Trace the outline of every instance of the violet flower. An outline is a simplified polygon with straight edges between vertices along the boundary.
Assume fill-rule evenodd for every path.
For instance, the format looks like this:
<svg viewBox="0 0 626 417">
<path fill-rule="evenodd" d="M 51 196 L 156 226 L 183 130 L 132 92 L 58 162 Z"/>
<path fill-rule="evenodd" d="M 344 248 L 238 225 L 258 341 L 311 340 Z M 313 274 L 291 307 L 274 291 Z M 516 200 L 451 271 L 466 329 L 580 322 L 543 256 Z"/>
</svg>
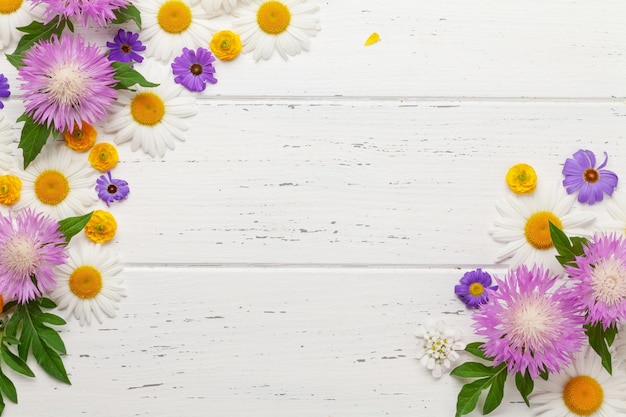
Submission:
<svg viewBox="0 0 626 417">
<path fill-rule="evenodd" d="M 611 196 L 618 182 L 618 177 L 614 172 L 603 169 L 607 165 L 608 157 L 606 153 L 604 162 L 596 167 L 596 159 L 595 154 L 591 151 L 582 149 L 573 154 L 573 158 L 568 158 L 565 163 L 562 171 L 565 177 L 563 184 L 566 188 L 568 195 L 578 190 L 578 201 L 581 203 L 587 203 L 591 205 L 598 201 L 602 201 L 604 192 Z"/>
<path fill-rule="evenodd" d="M 133 62 L 141 63 L 144 58 L 137 52 L 142 52 L 146 50 L 146 48 L 139 39 L 139 33 L 135 33 L 121 29 L 119 29 L 117 35 L 114 37 L 113 42 L 107 42 L 106 44 L 110 51 L 108 58 L 111 61 L 115 61 L 128 63 Z"/>
<path fill-rule="evenodd" d="M 171 65 L 175 78 L 175 82 L 182 85 L 189 90 L 197 92 L 204 91 L 206 86 L 206 82 L 213 84 L 217 83 L 217 79 L 214 77 L 215 69 L 212 64 L 216 59 L 207 49 L 199 48 L 195 51 L 191 50 L 187 48 L 183 48 L 183 54 L 175 58 Z"/>
<path fill-rule="evenodd" d="M 5 74 L 0 74 L 0 99 L 4 99 L 8 98 L 10 95 L 9 85 L 8 80 L 4 75 Z M 0 109 L 4 108 L 4 104 L 3 104 L 2 100 L 0 100 Z"/>
<path fill-rule="evenodd" d="M 97 179 L 97 183 L 95 188 L 98 193 L 98 197 L 109 206 L 111 202 L 124 200 L 128 197 L 129 191 L 128 183 L 124 180 L 112 178 L 110 171 L 107 171 L 107 175 L 102 175 Z"/>
<path fill-rule="evenodd" d="M 483 271 L 479 268 L 473 271 L 466 272 L 460 280 L 460 285 L 455 285 L 454 291 L 457 296 L 465 303 L 468 308 L 478 308 L 481 304 L 485 304 L 488 300 L 488 290 L 496 291 L 498 288 L 497 284 L 492 286 L 492 279 L 489 273 Z"/>
</svg>

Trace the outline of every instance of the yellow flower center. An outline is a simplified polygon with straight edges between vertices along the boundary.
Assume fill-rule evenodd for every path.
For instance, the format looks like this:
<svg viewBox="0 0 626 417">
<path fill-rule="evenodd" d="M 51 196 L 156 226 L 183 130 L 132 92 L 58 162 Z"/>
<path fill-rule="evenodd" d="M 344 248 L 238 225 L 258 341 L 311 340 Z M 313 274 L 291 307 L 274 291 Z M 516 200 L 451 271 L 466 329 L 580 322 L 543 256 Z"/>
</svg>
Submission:
<svg viewBox="0 0 626 417">
<path fill-rule="evenodd" d="M 138 94 L 133 98 L 130 106 L 133 119 L 139 124 L 149 126 L 153 126 L 161 122 L 165 113 L 165 106 L 163 101 L 157 94 L 150 92 L 144 92 Z"/>
<path fill-rule="evenodd" d="M 289 8 L 279 1 L 267 1 L 260 6 L 257 12 L 257 22 L 261 30 L 269 34 L 277 35 L 285 31 L 290 24 L 291 14 Z"/>
<path fill-rule="evenodd" d="M 20 198 L 20 194 L 22 185 L 22 181 L 18 177 L 11 175 L 2 175 L 0 178 L 0 204 L 7 205 L 11 205 L 17 202 Z"/>
<path fill-rule="evenodd" d="M 563 401 L 570 411 L 581 416 L 589 416 L 596 412 L 602 405 L 604 397 L 602 386 L 592 377 L 584 375 L 580 375 L 573 378 L 567 383 L 563 391 Z"/>
<path fill-rule="evenodd" d="M 23 2 L 23 0 L 0 0 L 0 14 L 10 14 L 15 12 L 20 9 L 21 6 Z M 9 23 L 4 23 L 7 24 Z"/>
<path fill-rule="evenodd" d="M 70 290 L 77 296 L 84 299 L 92 298 L 99 294 L 102 287 L 102 277 L 99 271 L 91 266 L 85 265 L 76 268 L 70 276 L 69 281 Z"/>
<path fill-rule="evenodd" d="M 164 3 L 160 8 L 158 12 L 158 22 L 161 28 L 166 32 L 174 34 L 178 34 L 183 32 L 188 29 L 192 21 L 192 13 L 190 7 L 182 1 L 175 0 L 171 0 Z"/>
<path fill-rule="evenodd" d="M 469 286 L 469 291 L 472 296 L 479 296 L 483 294 L 484 290 L 484 289 L 483 285 L 477 282 L 473 283 Z"/>
<path fill-rule="evenodd" d="M 553 243 L 550 235 L 549 226 L 549 221 L 562 230 L 562 224 L 559 218 L 551 212 L 541 211 L 534 214 L 527 220 L 524 231 L 527 242 L 536 249 L 548 249 L 552 247 Z"/>
<path fill-rule="evenodd" d="M 34 186 L 34 190 L 37 197 L 42 203 L 50 205 L 56 205 L 62 202 L 66 198 L 69 193 L 70 189 L 68 181 L 64 174 L 55 170 L 46 170 L 39 175 L 35 181 Z"/>
<path fill-rule="evenodd" d="M 599 179 L 599 172 L 595 169 L 593 168 L 589 168 L 584 171 L 583 176 L 584 181 L 585 181 L 592 184 L 598 181 Z"/>
</svg>

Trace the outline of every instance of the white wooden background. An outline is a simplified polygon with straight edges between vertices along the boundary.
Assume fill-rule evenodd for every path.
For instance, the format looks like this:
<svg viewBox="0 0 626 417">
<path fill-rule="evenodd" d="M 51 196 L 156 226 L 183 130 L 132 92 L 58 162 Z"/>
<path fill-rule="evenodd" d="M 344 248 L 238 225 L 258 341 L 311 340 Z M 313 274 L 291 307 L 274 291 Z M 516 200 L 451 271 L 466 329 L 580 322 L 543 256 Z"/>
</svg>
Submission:
<svg viewBox="0 0 626 417">
<path fill-rule="evenodd" d="M 626 24 L 626 3 L 622 0 L 585 1 L 565 0 L 438 0 L 340 0 L 319 2 L 322 27 L 309 52 L 284 62 L 279 56 L 255 64 L 250 54 L 217 66 L 218 84 L 207 88 L 187 140 L 161 159 L 130 152 L 129 146 L 120 146 L 121 162 L 115 172 L 131 184 L 131 198 L 110 208 L 120 223 L 115 243 L 124 260 L 128 293 L 117 318 L 85 328 L 72 321 L 63 332 L 68 351 L 65 361 L 73 386 L 63 386 L 39 372 L 36 380 L 15 377 L 21 404 L 7 406 L 6 416 L 258 416 L 278 417 L 453 416 L 460 381 L 446 375 L 436 382 L 415 358 L 415 328 L 425 321 L 443 319 L 463 329 L 466 342 L 473 341 L 468 313 L 452 291 L 464 271 L 478 266 L 503 274 L 507 265 L 494 265 L 495 252 L 502 247 L 488 236 L 497 200 L 505 195 L 504 172 L 516 162 L 533 164 L 542 179 L 560 180 L 561 163 L 580 147 L 609 153 L 611 167 L 626 180 Z M 531 414 L 512 392 L 494 416 Z M 22 111 L 21 102 L 12 98 L 2 112 L 15 119 Z M 364 40 L 376 30 L 381 42 L 364 48 Z M 16 74 L 3 59 L 0 72 Z"/>
</svg>

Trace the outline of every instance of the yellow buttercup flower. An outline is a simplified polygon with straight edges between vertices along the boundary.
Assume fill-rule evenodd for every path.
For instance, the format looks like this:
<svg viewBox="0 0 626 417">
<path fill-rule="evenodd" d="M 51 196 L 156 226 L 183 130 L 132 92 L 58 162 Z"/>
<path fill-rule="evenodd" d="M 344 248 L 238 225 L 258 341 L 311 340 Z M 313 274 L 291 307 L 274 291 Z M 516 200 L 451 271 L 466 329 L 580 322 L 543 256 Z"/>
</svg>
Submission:
<svg viewBox="0 0 626 417">
<path fill-rule="evenodd" d="M 210 49 L 217 58 L 224 61 L 229 61 L 235 59 L 241 51 L 242 47 L 241 41 L 239 35 L 229 30 L 224 30 L 214 34 L 210 43 Z"/>
<path fill-rule="evenodd" d="M 18 177 L 11 175 L 2 175 L 0 178 L 0 204 L 7 205 L 7 206 L 12 205 L 17 202 L 20 198 L 20 194 L 22 186 L 22 181 Z"/>
<path fill-rule="evenodd" d="M 113 169 L 117 165 L 119 158 L 117 150 L 115 146 L 109 143 L 99 143 L 94 146 L 90 152 L 88 159 L 91 165 L 96 169 L 103 172 Z"/>
<path fill-rule="evenodd" d="M 95 210 L 92 215 L 89 221 L 85 226 L 84 230 L 87 237 L 92 241 L 96 243 L 105 243 L 111 240 L 115 235 L 117 227 L 117 223 L 114 217 L 110 212 L 102 210 Z"/>
<path fill-rule="evenodd" d="M 526 194 L 531 193 L 535 190 L 537 181 L 537 176 L 532 166 L 522 163 L 510 167 L 506 175 L 506 181 L 510 189 L 517 194 Z"/>
<path fill-rule="evenodd" d="M 71 133 L 69 130 L 64 133 L 65 144 L 71 149 L 78 152 L 84 152 L 92 148 L 96 141 L 97 133 L 93 126 L 83 121 L 82 124 L 82 128 L 80 128 L 75 124 L 74 129 Z"/>
</svg>

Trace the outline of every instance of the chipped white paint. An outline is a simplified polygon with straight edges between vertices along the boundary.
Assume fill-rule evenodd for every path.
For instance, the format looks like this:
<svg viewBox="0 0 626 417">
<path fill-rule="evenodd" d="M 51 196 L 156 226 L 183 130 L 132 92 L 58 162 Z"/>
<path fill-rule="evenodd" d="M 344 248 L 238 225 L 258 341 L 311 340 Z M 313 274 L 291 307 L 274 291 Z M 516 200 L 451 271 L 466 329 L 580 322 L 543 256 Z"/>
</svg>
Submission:
<svg viewBox="0 0 626 417">
<path fill-rule="evenodd" d="M 415 358 L 414 328 L 425 319 L 444 319 L 462 328 L 470 342 L 469 315 L 451 292 L 463 269 L 480 265 L 502 273 L 492 264 L 499 246 L 487 234 L 496 201 L 506 192 L 502 175 L 513 162 L 532 163 L 542 179 L 559 180 L 562 161 L 580 147 L 609 152 L 614 170 L 626 166 L 625 132 L 626 58 L 624 51 L 626 3 L 578 1 L 363 1 L 320 2 L 322 30 L 312 43 L 312 51 L 284 62 L 280 58 L 254 64 L 248 55 L 217 67 L 219 83 L 207 89 L 187 141 L 159 160 L 122 148 L 117 175 L 130 181 L 131 198 L 110 208 L 120 223 L 115 244 L 123 254 L 129 297 L 122 303 L 119 318 L 82 329 L 74 321 L 63 331 L 69 353 L 65 361 L 74 386 L 62 386 L 39 372 L 36 380 L 14 376 L 21 404 L 7 404 L 6 416 L 314 416 L 452 416 L 460 381 L 445 377 L 435 383 Z M 524 408 L 512 394 L 494 415 L 523 415 Z M 14 120 L 23 109 L 14 98 L 2 112 Z M 366 48 L 361 45 L 373 30 L 381 34 L 381 41 Z M 4 60 L 0 66 L 16 86 L 15 73 Z"/>
</svg>

